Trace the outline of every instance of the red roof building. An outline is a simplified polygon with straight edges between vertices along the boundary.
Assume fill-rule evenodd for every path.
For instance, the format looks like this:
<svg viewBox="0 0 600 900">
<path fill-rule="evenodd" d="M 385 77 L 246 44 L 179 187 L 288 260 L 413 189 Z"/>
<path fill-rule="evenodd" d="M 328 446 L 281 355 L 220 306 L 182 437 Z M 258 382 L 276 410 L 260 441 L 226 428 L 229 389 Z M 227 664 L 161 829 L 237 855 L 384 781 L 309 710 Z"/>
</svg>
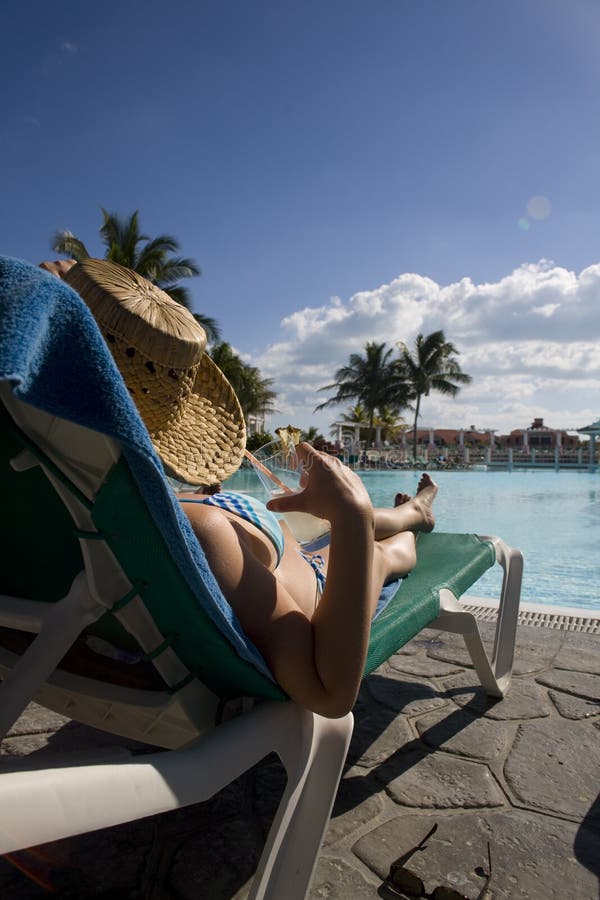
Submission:
<svg viewBox="0 0 600 900">
<path fill-rule="evenodd" d="M 578 437 L 563 430 L 545 426 L 542 418 L 535 418 L 528 429 L 516 429 L 505 435 L 498 434 L 492 429 L 478 430 L 473 427 L 462 429 L 441 429 L 417 428 L 417 443 L 421 446 L 441 448 L 447 447 L 456 448 L 463 446 L 469 447 L 506 449 L 510 448 L 522 450 L 552 450 L 556 448 L 570 450 L 577 448 L 580 444 Z M 413 428 L 404 432 L 404 440 L 409 447 L 413 440 Z"/>
</svg>

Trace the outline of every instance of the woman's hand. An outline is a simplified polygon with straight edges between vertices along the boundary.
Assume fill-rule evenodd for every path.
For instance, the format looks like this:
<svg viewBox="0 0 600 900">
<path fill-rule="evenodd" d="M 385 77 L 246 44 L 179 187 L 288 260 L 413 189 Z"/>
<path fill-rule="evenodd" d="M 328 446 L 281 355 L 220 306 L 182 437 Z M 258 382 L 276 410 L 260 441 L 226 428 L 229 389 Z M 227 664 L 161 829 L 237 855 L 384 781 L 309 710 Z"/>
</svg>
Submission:
<svg viewBox="0 0 600 900">
<path fill-rule="evenodd" d="M 295 511 L 306 512 L 318 517 L 329 520 L 332 524 L 345 516 L 357 514 L 368 518 L 373 516 L 372 505 L 368 494 L 360 478 L 337 458 L 315 450 L 310 444 L 302 443 L 296 447 L 297 454 L 303 466 L 301 482 L 302 488 L 300 492 L 280 496 L 269 501 L 267 505 L 271 510 L 278 512 Z"/>
</svg>

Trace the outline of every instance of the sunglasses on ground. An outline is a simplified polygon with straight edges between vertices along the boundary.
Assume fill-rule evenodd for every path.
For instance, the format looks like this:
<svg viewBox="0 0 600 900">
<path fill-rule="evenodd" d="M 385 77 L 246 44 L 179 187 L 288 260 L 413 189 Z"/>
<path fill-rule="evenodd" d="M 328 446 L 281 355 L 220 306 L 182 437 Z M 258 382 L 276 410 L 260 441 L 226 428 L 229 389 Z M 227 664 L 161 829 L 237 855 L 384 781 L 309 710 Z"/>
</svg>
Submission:
<svg viewBox="0 0 600 900">
<path fill-rule="evenodd" d="M 428 898 L 428 900 L 471 900 L 463 894 L 450 886 L 439 885 L 429 895 L 425 890 L 425 884 L 419 876 L 407 869 L 405 865 L 414 854 L 425 850 L 427 841 L 436 831 L 438 827 L 437 822 L 418 844 L 391 864 L 389 874 L 385 882 L 386 887 L 397 894 L 401 893 L 410 898 Z M 477 874 L 481 873 L 485 880 L 476 900 L 483 900 L 492 876 L 491 851 L 489 841 L 487 845 L 488 865 L 488 872 L 483 871 L 482 867 L 476 870 Z"/>
</svg>

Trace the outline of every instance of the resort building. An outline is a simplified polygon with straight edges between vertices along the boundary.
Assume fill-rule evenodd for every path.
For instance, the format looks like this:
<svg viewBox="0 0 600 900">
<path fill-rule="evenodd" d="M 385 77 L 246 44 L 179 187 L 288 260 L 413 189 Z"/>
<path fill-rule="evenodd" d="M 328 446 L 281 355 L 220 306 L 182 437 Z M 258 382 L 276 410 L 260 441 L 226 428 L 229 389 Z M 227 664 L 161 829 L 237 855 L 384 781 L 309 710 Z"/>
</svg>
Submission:
<svg viewBox="0 0 600 900">
<path fill-rule="evenodd" d="M 545 426 L 542 418 L 535 418 L 529 428 L 512 430 L 509 435 L 497 437 L 497 443 L 499 447 L 518 449 L 527 451 L 531 449 L 551 451 L 556 448 L 566 450 L 574 450 L 581 444 L 576 435 L 571 435 L 566 431 Z"/>
<path fill-rule="evenodd" d="M 431 450 L 437 448 L 446 448 L 458 451 L 463 447 L 498 450 L 511 448 L 528 452 L 532 449 L 552 451 L 556 448 L 566 451 L 577 449 L 581 443 L 578 437 L 561 429 L 555 429 L 544 425 L 543 418 L 535 418 L 529 428 L 512 430 L 508 435 L 499 434 L 493 429 L 476 430 L 474 426 L 462 429 L 443 429 L 425 428 L 417 429 L 417 444 L 422 447 L 427 447 Z M 411 447 L 413 440 L 413 430 L 405 431 L 405 441 Z"/>
<path fill-rule="evenodd" d="M 439 429 L 429 428 L 417 429 L 417 444 L 430 450 L 447 448 L 460 452 L 460 448 L 467 447 L 479 447 L 483 448 L 495 446 L 494 431 L 490 429 L 480 431 L 471 426 L 470 428 L 456 429 Z M 404 433 L 405 443 L 412 447 L 414 430 L 410 429 Z"/>
<path fill-rule="evenodd" d="M 433 428 L 426 427 L 417 429 L 416 452 L 414 454 L 414 430 L 404 425 L 393 430 L 393 438 L 388 439 L 384 429 L 375 426 L 372 445 L 367 443 L 368 423 L 335 423 L 333 434 L 337 434 L 337 440 L 323 449 L 342 454 L 348 462 L 377 467 L 390 464 L 391 459 L 394 465 L 422 465 L 430 462 L 439 468 L 505 468 L 511 471 L 514 467 L 525 468 L 536 466 L 596 470 L 599 463 L 598 450 L 600 443 L 600 420 L 585 428 L 566 430 L 545 426 L 543 418 L 535 418 L 528 428 L 514 429 L 508 434 L 499 434 L 493 429 L 477 429 L 473 426 L 461 429 Z M 581 439 L 576 432 L 586 437 Z"/>
<path fill-rule="evenodd" d="M 266 431 L 265 414 L 261 413 L 262 414 L 250 415 L 246 418 L 246 427 L 248 436 L 258 433 L 263 433 Z"/>
</svg>

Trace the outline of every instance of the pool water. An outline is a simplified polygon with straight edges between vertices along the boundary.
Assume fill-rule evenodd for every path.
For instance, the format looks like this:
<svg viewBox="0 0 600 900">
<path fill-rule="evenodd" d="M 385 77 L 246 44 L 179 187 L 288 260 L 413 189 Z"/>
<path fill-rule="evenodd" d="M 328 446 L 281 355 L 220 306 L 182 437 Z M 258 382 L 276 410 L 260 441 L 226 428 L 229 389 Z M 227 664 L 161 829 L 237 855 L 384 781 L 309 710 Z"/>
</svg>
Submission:
<svg viewBox="0 0 600 900">
<path fill-rule="evenodd" d="M 524 553 L 522 601 L 526 602 L 600 610 L 600 473 L 539 471 L 505 472 L 431 472 L 440 489 L 435 505 L 438 530 L 497 535 Z M 414 494 L 421 473 L 410 471 L 365 471 L 360 474 L 375 506 L 390 506 L 397 491 Z M 500 569 L 496 566 L 469 591 L 476 596 L 497 597 L 501 581 Z M 226 485 L 232 489 L 247 490 L 262 497 L 255 475 L 242 469 Z"/>
</svg>

